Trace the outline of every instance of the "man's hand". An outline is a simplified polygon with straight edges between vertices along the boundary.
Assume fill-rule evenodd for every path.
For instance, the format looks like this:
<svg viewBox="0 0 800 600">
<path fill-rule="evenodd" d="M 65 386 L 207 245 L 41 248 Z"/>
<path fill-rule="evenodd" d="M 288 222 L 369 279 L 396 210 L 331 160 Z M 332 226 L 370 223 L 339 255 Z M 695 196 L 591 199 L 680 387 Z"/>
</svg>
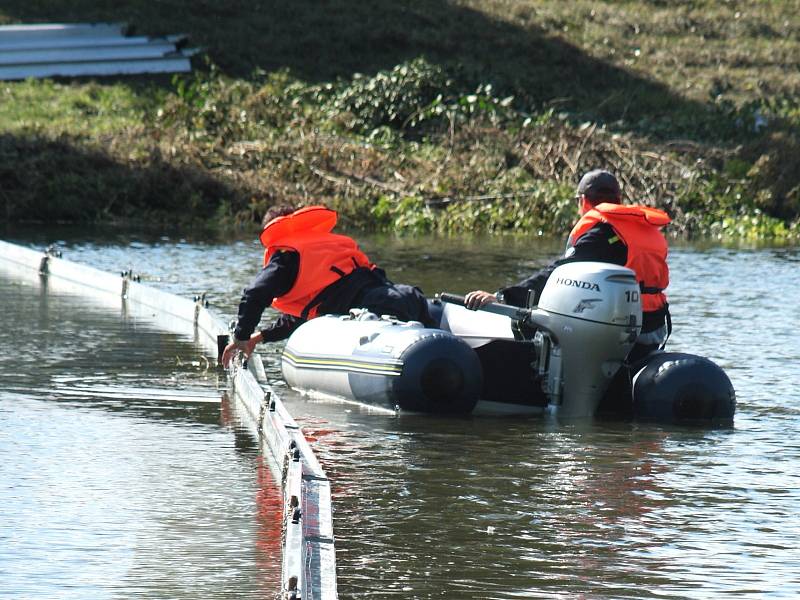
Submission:
<svg viewBox="0 0 800 600">
<path fill-rule="evenodd" d="M 247 360 L 252 353 L 257 343 L 262 342 L 262 337 L 260 332 L 259 332 L 252 335 L 249 340 L 244 341 L 235 339 L 224 348 L 221 361 L 224 367 L 228 368 L 230 364 L 237 352 L 242 352 Z"/>
<path fill-rule="evenodd" d="M 481 290 L 476 290 L 465 295 L 465 307 L 472 310 L 475 310 L 486 305 L 498 301 L 494 294 Z"/>
</svg>

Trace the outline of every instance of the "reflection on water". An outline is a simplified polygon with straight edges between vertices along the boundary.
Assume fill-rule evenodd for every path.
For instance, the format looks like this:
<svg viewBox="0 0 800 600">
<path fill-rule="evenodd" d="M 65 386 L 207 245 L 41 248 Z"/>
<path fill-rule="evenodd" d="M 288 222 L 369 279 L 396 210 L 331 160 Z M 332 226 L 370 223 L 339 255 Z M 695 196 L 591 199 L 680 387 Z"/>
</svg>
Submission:
<svg viewBox="0 0 800 600">
<path fill-rule="evenodd" d="M 622 598 L 796 597 L 800 592 L 800 519 L 796 508 L 800 503 L 800 397 L 795 383 L 800 350 L 794 297 L 799 286 L 798 249 L 677 248 L 670 257 L 673 279 L 669 291 L 675 326 L 669 348 L 706 355 L 727 370 L 737 391 L 738 411 L 734 428 L 709 430 L 604 422 L 563 423 L 542 419 L 487 419 L 390 416 L 351 406 L 310 400 L 277 386 L 305 430 L 332 482 L 340 597 L 433 598 Z M 253 503 L 263 472 L 256 464 L 255 447 L 232 451 L 229 431 L 219 429 L 220 407 L 208 402 L 153 402 L 150 391 L 167 386 L 177 396 L 192 396 L 210 374 L 190 351 L 159 350 L 160 374 L 139 353 L 131 372 L 101 365 L 94 358 L 110 346 L 120 353 L 137 338 L 129 330 L 104 339 L 102 333 L 63 343 L 60 352 L 95 368 L 87 376 L 67 361 L 54 381 L 77 393 L 97 385 L 104 399 L 51 392 L 54 400 L 26 391 L 27 401 L 57 408 L 80 420 L 87 402 L 114 403 L 119 386 L 138 397 L 121 416 L 112 410 L 88 411 L 126 424 L 126 430 L 156 426 L 194 440 L 186 452 L 212 473 L 205 460 L 245 465 L 249 479 L 228 486 L 212 484 L 223 504 Z M 64 240 L 66 257 L 113 271 L 131 267 L 158 285 L 185 295 L 211 289 L 212 304 L 227 318 L 234 314 L 241 287 L 254 275 L 259 259 L 257 242 L 244 241 L 222 244 L 169 240 L 89 242 Z M 560 241 L 400 239 L 362 235 L 364 249 L 398 281 L 420 284 L 426 292 L 494 289 L 526 274 L 559 251 Z M 240 550 L 241 572 L 263 573 L 265 552 L 250 532 Z M 225 512 L 250 528 L 264 528 L 250 507 Z M 193 556 L 193 576 L 207 583 L 214 575 L 214 567 Z M 150 443 L 125 451 L 127 461 L 148 461 Z M 143 349 L 174 342 L 163 334 L 145 333 Z M 24 431 L 31 411 L 15 405 L 16 431 Z M 269 373 L 280 376 L 275 347 L 266 353 Z M 147 530 L 140 543 L 170 547 L 158 535 Z M 3 389 L 34 387 L 3 374 Z M 148 566 L 163 574 L 166 568 L 150 555 Z M 52 336 L 60 327 L 53 317 L 44 328 Z M 265 499 L 259 516 L 269 514 L 271 500 Z M 171 583 L 180 589 L 183 576 L 174 573 Z M 31 352 L 37 343 L 21 339 Z M 78 555 L 62 548 L 65 557 Z"/>
<path fill-rule="evenodd" d="M 143 322 L 125 318 L 118 301 L 94 302 L 39 285 L 38 278 L 20 281 L 0 272 L 0 339 L 5 350 L 0 362 L 0 598 L 262 598 L 277 588 L 280 568 L 280 521 L 273 507 L 281 502 L 279 490 L 261 461 L 256 443 L 230 408 L 221 412 L 220 375 L 190 342 L 160 332 Z"/>
</svg>

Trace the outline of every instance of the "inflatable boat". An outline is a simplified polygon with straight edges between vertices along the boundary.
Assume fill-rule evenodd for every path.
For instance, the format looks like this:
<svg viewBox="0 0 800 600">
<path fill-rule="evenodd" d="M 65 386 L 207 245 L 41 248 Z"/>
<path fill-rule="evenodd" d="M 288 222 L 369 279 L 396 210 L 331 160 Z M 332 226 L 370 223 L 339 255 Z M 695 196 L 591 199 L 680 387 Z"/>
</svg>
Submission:
<svg viewBox="0 0 800 600">
<path fill-rule="evenodd" d="M 632 270 L 607 263 L 577 262 L 560 266 L 551 274 L 539 300 L 524 308 L 494 303 L 477 310 L 464 309 L 462 297 L 442 293 L 431 304 L 439 319 L 439 328 L 427 328 L 418 322 L 403 322 L 356 308 L 347 315 L 318 317 L 300 326 L 288 340 L 282 356 L 282 371 L 287 384 L 300 391 L 398 410 L 437 414 L 517 414 L 550 412 L 566 418 L 593 417 L 602 413 L 665 422 L 732 422 L 736 404 L 733 386 L 724 371 L 710 360 L 691 354 L 657 351 L 635 365 L 625 361 L 641 330 L 642 314 L 638 283 Z"/>
</svg>

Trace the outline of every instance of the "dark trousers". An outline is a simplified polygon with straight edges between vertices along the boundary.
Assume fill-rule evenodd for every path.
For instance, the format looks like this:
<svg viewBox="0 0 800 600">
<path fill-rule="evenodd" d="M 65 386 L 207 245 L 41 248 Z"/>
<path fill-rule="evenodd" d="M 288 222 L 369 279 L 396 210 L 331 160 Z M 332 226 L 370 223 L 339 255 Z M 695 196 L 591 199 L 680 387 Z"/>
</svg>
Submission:
<svg viewBox="0 0 800 600">
<path fill-rule="evenodd" d="M 362 291 L 352 306 L 364 308 L 378 315 L 392 315 L 403 321 L 413 320 L 422 322 L 426 327 L 434 327 L 434 322 L 429 313 L 427 300 L 419 288 L 404 284 L 392 284 L 387 282 L 379 285 L 370 287 Z"/>
</svg>

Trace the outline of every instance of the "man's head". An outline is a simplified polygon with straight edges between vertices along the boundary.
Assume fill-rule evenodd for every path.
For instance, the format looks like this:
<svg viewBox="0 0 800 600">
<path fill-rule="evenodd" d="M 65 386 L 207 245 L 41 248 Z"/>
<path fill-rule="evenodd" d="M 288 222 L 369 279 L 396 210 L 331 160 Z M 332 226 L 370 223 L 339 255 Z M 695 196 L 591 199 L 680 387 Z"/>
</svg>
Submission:
<svg viewBox="0 0 800 600">
<path fill-rule="evenodd" d="M 266 227 L 268 223 L 279 217 L 288 215 L 293 213 L 296 209 L 295 207 L 288 205 L 276 205 L 267 210 L 262 220 L 262 229 Z"/>
<path fill-rule="evenodd" d="M 603 202 L 616 203 L 620 203 L 621 197 L 621 193 L 619 184 L 615 176 L 607 170 L 597 169 L 588 172 L 581 178 L 577 190 L 577 198 L 580 204 L 580 211 L 582 215 L 596 205 Z"/>
</svg>

